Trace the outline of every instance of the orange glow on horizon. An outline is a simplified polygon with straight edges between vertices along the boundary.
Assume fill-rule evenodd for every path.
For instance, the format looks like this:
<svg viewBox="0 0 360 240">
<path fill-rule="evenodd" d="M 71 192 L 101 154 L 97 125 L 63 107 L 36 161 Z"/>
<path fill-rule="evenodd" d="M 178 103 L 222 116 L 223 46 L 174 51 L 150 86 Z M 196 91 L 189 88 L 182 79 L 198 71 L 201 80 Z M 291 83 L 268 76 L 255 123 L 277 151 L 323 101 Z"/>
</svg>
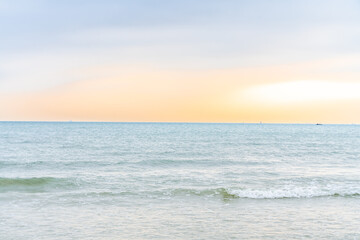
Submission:
<svg viewBox="0 0 360 240">
<path fill-rule="evenodd" d="M 289 65 L 220 70 L 188 71 L 176 71 L 151 69 L 143 66 L 135 68 L 121 68 L 113 66 L 81 70 L 85 80 L 77 81 L 53 88 L 40 91 L 5 95 L 0 96 L 1 120 L 89 121 L 184 122 L 285 122 L 305 123 L 309 122 L 338 123 L 360 123 L 360 98 L 358 94 L 360 87 L 358 80 L 360 76 L 353 73 L 342 73 L 341 78 L 335 74 L 328 74 L 324 71 L 314 72 L 313 68 L 318 69 L 331 67 L 329 61 L 313 64 L 305 63 Z M 297 79 L 319 79 L 310 81 L 301 81 Z M 339 80 L 347 78 L 346 82 Z"/>
</svg>

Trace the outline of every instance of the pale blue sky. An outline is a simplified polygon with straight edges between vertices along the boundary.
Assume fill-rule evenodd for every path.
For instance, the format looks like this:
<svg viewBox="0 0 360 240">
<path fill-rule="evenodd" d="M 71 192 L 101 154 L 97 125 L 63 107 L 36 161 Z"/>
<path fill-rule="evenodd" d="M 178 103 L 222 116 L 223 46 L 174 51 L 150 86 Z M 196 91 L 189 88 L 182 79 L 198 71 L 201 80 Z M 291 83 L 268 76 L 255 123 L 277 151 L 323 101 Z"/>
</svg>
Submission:
<svg viewBox="0 0 360 240">
<path fill-rule="evenodd" d="M 360 1 L 352 0 L 274 1 L 265 0 L 261 1 L 202 0 L 196 1 L 183 0 L 179 1 L 153 0 L 112 1 L 74 0 L 57 1 L 53 0 L 0 0 L 0 92 L 8 92 L 40 89 L 58 85 L 65 82 L 81 80 L 81 76 L 72 73 L 77 69 L 88 68 L 110 64 L 137 64 L 153 66 L 162 69 L 184 70 L 236 68 L 252 66 L 281 64 L 347 56 L 360 54 Z M 350 71 L 359 71 L 359 64 L 354 63 L 349 65 Z"/>
</svg>

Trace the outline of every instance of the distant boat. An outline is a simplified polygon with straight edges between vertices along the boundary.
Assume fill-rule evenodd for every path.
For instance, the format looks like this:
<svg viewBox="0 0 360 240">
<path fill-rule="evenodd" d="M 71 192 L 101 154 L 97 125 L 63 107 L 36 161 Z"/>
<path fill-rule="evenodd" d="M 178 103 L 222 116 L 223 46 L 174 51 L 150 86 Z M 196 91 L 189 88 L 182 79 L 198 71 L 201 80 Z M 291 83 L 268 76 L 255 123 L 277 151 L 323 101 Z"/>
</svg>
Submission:
<svg viewBox="0 0 360 240">
<path fill-rule="evenodd" d="M 318 123 L 315 124 L 318 125 L 322 125 L 324 124 Z"/>
</svg>

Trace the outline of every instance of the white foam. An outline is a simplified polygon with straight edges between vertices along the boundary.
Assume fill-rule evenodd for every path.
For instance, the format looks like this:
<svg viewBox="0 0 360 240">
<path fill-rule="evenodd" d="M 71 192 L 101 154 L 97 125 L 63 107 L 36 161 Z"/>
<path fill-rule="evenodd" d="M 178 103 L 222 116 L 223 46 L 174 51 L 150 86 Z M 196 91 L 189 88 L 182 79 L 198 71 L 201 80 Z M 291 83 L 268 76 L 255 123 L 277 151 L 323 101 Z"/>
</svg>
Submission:
<svg viewBox="0 0 360 240">
<path fill-rule="evenodd" d="M 229 193 L 236 196 L 240 198 L 267 199 L 286 198 L 311 198 L 315 197 L 336 196 L 343 196 L 360 195 L 360 189 L 352 189 L 346 188 L 348 189 L 330 188 L 323 188 L 312 186 L 305 187 L 289 186 L 285 186 L 277 189 L 261 189 L 263 190 L 255 189 L 226 189 Z"/>
</svg>

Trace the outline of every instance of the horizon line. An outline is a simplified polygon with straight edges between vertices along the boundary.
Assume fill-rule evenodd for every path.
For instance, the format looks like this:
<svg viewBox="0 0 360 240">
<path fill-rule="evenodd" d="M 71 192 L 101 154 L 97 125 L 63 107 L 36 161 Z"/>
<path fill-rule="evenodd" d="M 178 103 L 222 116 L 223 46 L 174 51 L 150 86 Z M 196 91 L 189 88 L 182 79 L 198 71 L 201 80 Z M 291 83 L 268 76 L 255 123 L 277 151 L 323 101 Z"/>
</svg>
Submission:
<svg viewBox="0 0 360 240">
<path fill-rule="evenodd" d="M 9 123 L 13 122 L 16 123 L 71 123 L 140 123 L 147 123 L 152 124 L 150 123 L 159 124 L 165 123 L 168 124 L 260 124 L 258 125 L 265 124 L 278 124 L 299 125 L 359 125 L 359 123 L 323 123 L 319 122 L 299 123 L 295 122 L 291 123 L 285 122 L 261 122 L 263 121 L 255 122 L 190 122 L 192 121 L 187 122 L 175 121 L 171 122 L 163 121 L 83 121 L 71 120 L 67 121 L 55 120 L 0 120 L 0 123 L 8 122 Z"/>
</svg>

